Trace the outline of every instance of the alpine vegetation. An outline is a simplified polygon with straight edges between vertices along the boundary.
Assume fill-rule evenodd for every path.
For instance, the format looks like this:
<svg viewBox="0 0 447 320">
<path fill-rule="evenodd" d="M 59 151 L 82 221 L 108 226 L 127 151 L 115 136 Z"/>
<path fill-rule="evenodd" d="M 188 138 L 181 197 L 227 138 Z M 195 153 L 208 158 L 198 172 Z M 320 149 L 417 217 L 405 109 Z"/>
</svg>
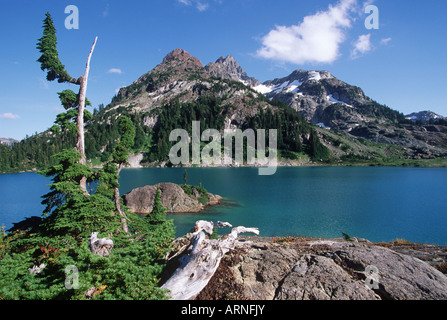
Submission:
<svg viewBox="0 0 447 320">
<path fill-rule="evenodd" d="M 49 193 L 43 196 L 44 213 L 42 218 L 30 219 L 17 225 L 7 234 L 3 231 L 0 235 L 0 298 L 7 300 L 50 300 L 54 299 L 75 300 L 100 299 L 115 300 L 166 299 L 165 291 L 158 286 L 165 263 L 165 258 L 174 237 L 173 222 L 166 220 L 165 208 L 158 201 L 150 214 L 143 218 L 128 211 L 120 196 L 118 179 L 120 170 L 127 165 L 129 152 L 135 142 L 135 126 L 127 116 L 118 117 L 119 135 L 109 160 L 97 171 L 86 164 L 84 148 L 84 118 L 89 117 L 84 108 L 87 101 L 85 97 L 90 59 L 96 44 L 96 38 L 88 58 L 86 73 L 78 79 L 71 78 L 58 58 L 56 32 L 51 16 L 48 12 L 44 21 L 44 36 L 39 40 L 38 47 L 42 55 L 39 61 L 43 70 L 48 71 L 47 79 L 78 84 L 82 87 L 79 94 L 66 90 L 58 94 L 67 112 L 59 115 L 52 130 L 77 136 L 76 147 L 65 149 L 54 156 L 54 162 L 40 173 L 52 179 Z M 93 189 L 89 186 L 93 183 L 97 186 Z"/>
</svg>

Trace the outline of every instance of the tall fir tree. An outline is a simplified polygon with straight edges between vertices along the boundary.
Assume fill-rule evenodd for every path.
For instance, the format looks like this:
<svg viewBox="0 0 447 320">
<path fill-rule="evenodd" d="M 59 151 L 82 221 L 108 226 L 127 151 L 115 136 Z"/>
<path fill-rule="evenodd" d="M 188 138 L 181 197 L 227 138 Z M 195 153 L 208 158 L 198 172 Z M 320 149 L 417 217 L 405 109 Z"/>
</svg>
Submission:
<svg viewBox="0 0 447 320">
<path fill-rule="evenodd" d="M 163 205 L 161 199 L 161 193 L 159 188 L 157 188 L 156 194 L 154 200 L 153 209 L 149 215 L 147 217 L 148 221 L 149 220 L 151 225 L 156 226 L 161 224 L 166 221 L 166 209 Z"/>
<path fill-rule="evenodd" d="M 60 84 L 65 82 L 81 86 L 75 102 L 73 98 L 74 93 L 67 91 L 71 104 L 64 104 L 63 99 L 68 97 L 66 96 L 61 97 L 64 107 L 72 108 L 77 107 L 79 112 L 69 114 L 71 118 L 76 117 L 77 135 L 76 150 L 82 155 L 78 161 L 82 165 L 86 165 L 85 146 L 84 117 L 86 102 L 86 95 L 91 59 L 97 40 L 97 36 L 95 39 L 87 59 L 85 73 L 77 79 L 71 77 L 66 70 L 64 65 L 60 62 L 57 46 L 57 41 L 56 30 L 51 15 L 47 12 L 43 23 L 43 36 L 38 40 L 37 47 L 42 55 L 37 61 L 41 64 L 41 69 L 47 72 L 47 81 L 53 81 L 57 79 Z M 83 177 L 80 181 L 81 188 L 85 194 L 88 194 L 87 187 L 87 178 Z"/>
<path fill-rule="evenodd" d="M 59 83 L 68 82 L 78 84 L 78 80 L 71 77 L 65 69 L 65 67 L 59 59 L 59 56 L 57 48 L 57 40 L 56 31 L 51 15 L 47 12 L 44 20 L 43 21 L 43 27 L 44 29 L 42 38 L 38 39 L 37 48 L 42 53 L 41 57 L 37 60 L 41 65 L 42 71 L 47 71 L 47 81 L 53 81 L 57 79 Z"/>
</svg>

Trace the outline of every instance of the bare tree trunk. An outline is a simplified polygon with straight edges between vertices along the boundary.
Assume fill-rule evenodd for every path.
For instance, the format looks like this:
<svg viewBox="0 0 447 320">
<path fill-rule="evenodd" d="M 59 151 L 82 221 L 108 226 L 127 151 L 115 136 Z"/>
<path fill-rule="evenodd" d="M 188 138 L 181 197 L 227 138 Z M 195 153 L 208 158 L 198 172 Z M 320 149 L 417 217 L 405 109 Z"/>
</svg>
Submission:
<svg viewBox="0 0 447 320">
<path fill-rule="evenodd" d="M 85 147 L 84 126 L 84 115 L 85 103 L 87 88 L 88 79 L 90 67 L 90 63 L 91 59 L 98 37 L 96 37 L 93 44 L 87 60 L 86 69 L 84 75 L 80 77 L 79 105 L 77 121 L 78 131 L 78 135 L 76 149 L 81 155 L 80 164 L 86 165 Z M 81 190 L 86 194 L 88 194 L 86 183 L 87 181 L 86 177 L 83 177 L 80 182 Z"/>
<path fill-rule="evenodd" d="M 115 196 L 115 205 L 117 210 L 121 216 L 121 220 L 123 231 L 127 233 L 129 232 L 127 222 L 128 219 L 126 215 L 122 209 L 120 203 L 121 199 L 119 191 L 119 188 L 115 188 L 114 190 Z"/>
<path fill-rule="evenodd" d="M 95 232 L 91 234 L 90 239 L 90 243 L 89 247 L 92 253 L 103 257 L 111 254 L 111 251 L 114 245 L 113 241 L 110 239 L 105 238 L 101 239 L 98 239 L 98 232 Z"/>
<path fill-rule="evenodd" d="M 124 212 L 121 207 L 121 199 L 118 186 L 114 190 L 114 196 L 115 206 L 117 210 L 121 216 L 121 220 L 123 231 L 127 233 L 129 232 L 127 222 L 129 220 Z M 120 164 L 118 170 L 118 176 L 123 167 L 123 164 Z"/>
<path fill-rule="evenodd" d="M 219 266 L 221 260 L 226 253 L 237 246 L 237 238 L 240 233 L 251 233 L 259 235 L 259 230 L 256 228 L 251 228 L 239 227 L 233 228 L 230 234 L 221 238 L 220 240 L 214 240 L 206 239 L 205 230 L 208 234 L 212 234 L 214 227 L 227 226 L 232 226 L 228 223 L 223 223 L 219 222 L 215 224 L 205 221 L 197 221 L 193 235 L 190 241 L 190 252 L 181 256 L 179 259 L 180 265 L 168 280 L 163 284 L 162 288 L 170 290 L 170 298 L 173 300 L 192 300 L 202 291 L 214 274 Z"/>
</svg>

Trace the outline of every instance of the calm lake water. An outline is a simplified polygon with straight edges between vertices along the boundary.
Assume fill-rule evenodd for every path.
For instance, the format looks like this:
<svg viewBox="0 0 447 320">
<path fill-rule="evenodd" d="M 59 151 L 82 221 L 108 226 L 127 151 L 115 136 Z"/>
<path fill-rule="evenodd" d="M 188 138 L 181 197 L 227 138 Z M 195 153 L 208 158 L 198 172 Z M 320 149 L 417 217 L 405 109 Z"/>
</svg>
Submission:
<svg viewBox="0 0 447 320">
<path fill-rule="evenodd" d="M 234 226 L 259 227 L 262 236 L 281 236 L 296 235 L 328 238 L 341 236 L 341 232 L 375 241 L 390 241 L 401 238 L 416 242 L 447 245 L 447 206 L 446 201 L 447 169 L 352 167 L 305 167 L 301 168 L 279 168 L 274 176 L 259 176 L 257 168 L 188 168 L 188 184 L 199 185 L 200 181 L 209 192 L 221 195 L 226 200 L 224 205 L 210 208 L 198 214 L 169 215 L 176 225 L 178 236 L 185 234 L 190 230 L 196 220 L 225 221 L 229 222 Z M 4 224 L 8 228 L 25 217 L 40 215 L 43 208 L 40 204 L 40 197 L 48 191 L 49 180 L 34 173 L 0 175 L 0 225 Z M 122 170 L 120 182 L 122 195 L 134 188 L 164 182 L 183 183 L 183 168 L 146 168 Z"/>
</svg>

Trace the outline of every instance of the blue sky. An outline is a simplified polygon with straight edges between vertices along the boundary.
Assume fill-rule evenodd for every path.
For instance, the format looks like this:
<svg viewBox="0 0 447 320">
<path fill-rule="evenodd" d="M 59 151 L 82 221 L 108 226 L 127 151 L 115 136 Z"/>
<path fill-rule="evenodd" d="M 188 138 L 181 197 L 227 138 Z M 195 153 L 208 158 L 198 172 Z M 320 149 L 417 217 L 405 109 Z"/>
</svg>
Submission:
<svg viewBox="0 0 447 320">
<path fill-rule="evenodd" d="M 2 40 L 0 90 L 0 137 L 23 138 L 51 127 L 56 115 L 63 111 L 56 93 L 68 88 L 78 90 L 76 86 L 47 81 L 37 62 L 39 55 L 35 45 L 42 32 L 42 21 L 47 11 L 51 13 L 57 30 L 59 55 L 72 77 L 79 77 L 84 71 L 87 56 L 95 36 L 99 38 L 92 60 L 87 96 L 96 108 L 101 103 L 107 105 L 118 89 L 129 84 L 161 62 L 164 56 L 175 48 L 182 48 L 201 60 L 204 65 L 231 53 L 248 74 L 263 81 L 286 76 L 296 69 L 326 70 L 347 83 L 359 86 L 373 99 L 404 113 L 428 110 L 447 116 L 445 93 L 447 81 L 446 1 L 432 0 L 423 1 L 385 0 L 176 0 L 121 1 L 105 0 L 83 1 L 39 0 L 19 0 L 5 2 L 0 13 L 0 35 Z M 64 12 L 67 5 L 76 5 L 79 10 L 79 30 L 67 30 L 64 23 L 68 15 Z M 366 5 L 375 5 L 379 11 L 379 29 L 366 29 L 365 20 L 370 15 L 363 11 Z"/>
</svg>

